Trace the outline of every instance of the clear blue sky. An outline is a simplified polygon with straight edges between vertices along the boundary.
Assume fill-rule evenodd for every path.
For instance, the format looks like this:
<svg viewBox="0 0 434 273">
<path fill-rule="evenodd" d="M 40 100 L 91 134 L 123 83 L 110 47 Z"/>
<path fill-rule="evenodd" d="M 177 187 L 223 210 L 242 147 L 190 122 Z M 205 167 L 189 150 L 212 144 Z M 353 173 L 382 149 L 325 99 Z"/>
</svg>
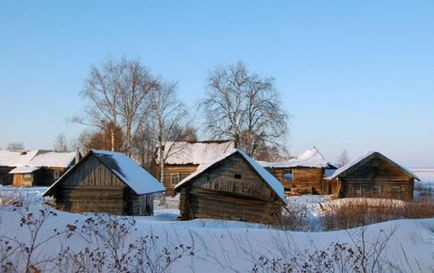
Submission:
<svg viewBox="0 0 434 273">
<path fill-rule="evenodd" d="M 330 160 L 335 160 L 345 147 L 352 157 L 368 150 L 377 150 L 409 166 L 434 166 L 434 1 L 380 1 L 376 0 L 366 1 L 109 1 L 6 1 L 0 1 L 0 106 L 1 120 L 0 147 L 4 148 L 11 141 L 23 142 L 27 148 L 51 148 L 57 135 L 62 131 L 70 138 L 76 137 L 83 128 L 67 122 L 68 118 L 81 112 L 85 104 L 78 95 L 91 66 L 101 64 L 108 56 L 117 57 L 126 56 L 138 58 L 153 71 L 167 79 L 178 81 L 180 97 L 190 106 L 204 95 L 204 80 L 208 71 L 218 64 L 232 63 L 242 59 L 253 71 L 275 77 L 277 86 L 284 98 L 284 107 L 292 114 L 290 150 L 296 154 L 315 144 Z"/>
</svg>

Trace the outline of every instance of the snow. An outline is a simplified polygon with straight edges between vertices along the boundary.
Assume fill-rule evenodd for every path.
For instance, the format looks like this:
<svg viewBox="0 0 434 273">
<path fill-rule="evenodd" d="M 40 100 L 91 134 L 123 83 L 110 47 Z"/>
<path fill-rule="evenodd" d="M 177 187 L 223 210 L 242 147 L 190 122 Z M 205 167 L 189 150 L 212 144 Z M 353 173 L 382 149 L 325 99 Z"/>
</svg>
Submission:
<svg viewBox="0 0 434 273">
<path fill-rule="evenodd" d="M 269 172 L 263 167 L 253 159 L 239 149 L 232 149 L 231 151 L 224 154 L 218 157 L 204 165 L 199 166 L 197 170 L 185 178 L 181 181 L 175 186 L 175 190 L 181 187 L 192 179 L 198 176 L 211 167 L 217 163 L 222 161 L 231 156 L 237 153 L 239 153 L 257 173 L 270 187 L 278 196 L 282 201 L 286 203 L 283 185 Z"/>
<path fill-rule="evenodd" d="M 416 179 L 416 180 L 420 180 L 419 179 L 412 171 L 401 165 L 395 162 L 394 162 L 380 153 L 375 151 L 370 151 L 368 152 L 363 154 L 357 157 L 348 163 L 336 170 L 333 174 L 333 175 L 326 178 L 331 180 L 336 178 L 362 161 L 374 155 L 378 155 L 382 157 L 403 170 L 405 172 Z"/>
<path fill-rule="evenodd" d="M 291 159 L 287 161 L 279 162 L 265 162 L 263 161 L 259 163 L 264 167 L 269 168 L 288 168 L 301 167 L 324 168 L 333 168 L 334 166 L 328 161 L 325 158 L 319 151 L 316 147 L 312 147 L 301 154 L 295 158 Z"/>
<path fill-rule="evenodd" d="M 30 166 L 45 167 L 60 167 L 65 168 L 69 166 L 74 162 L 76 154 L 75 152 L 41 152 L 43 153 L 39 153 L 33 158 L 32 158 L 28 165 Z"/>
<path fill-rule="evenodd" d="M 166 159 L 165 163 L 168 164 L 178 164 L 176 165 L 193 164 L 198 165 L 205 164 L 209 162 L 215 158 L 221 155 L 226 153 L 234 148 L 234 143 L 231 141 L 204 141 L 202 142 L 166 142 L 164 152 L 164 156 Z"/>
<path fill-rule="evenodd" d="M 23 166 L 38 167 L 60 167 L 65 168 L 71 165 L 75 158 L 75 152 L 57 152 L 41 150 L 32 150 L 30 151 L 16 152 L 4 151 L 0 151 L 0 166 L 17 167 Z"/>
<path fill-rule="evenodd" d="M 0 166 L 6 166 L 11 167 L 24 166 L 29 165 L 30 160 L 38 153 L 38 150 L 34 150 L 30 151 L 17 152 L 5 151 L 0 151 Z"/>
<path fill-rule="evenodd" d="M 32 173 L 38 170 L 40 168 L 36 167 L 25 166 L 21 166 L 13 169 L 8 173 L 11 174 L 19 174 Z"/>
<path fill-rule="evenodd" d="M 252 272 L 253 265 L 258 262 L 259 257 L 264 256 L 270 258 L 284 258 L 284 253 L 296 250 L 302 252 L 306 250 L 325 249 L 335 242 L 346 243 L 353 247 L 358 246 L 353 241 L 361 229 L 355 229 L 327 232 L 297 232 L 276 230 L 260 225 L 232 221 L 210 220 L 177 221 L 173 218 L 165 218 L 161 212 L 154 216 L 144 217 L 135 217 L 137 230 L 127 234 L 130 241 L 142 236 L 151 234 L 160 237 L 159 246 L 163 247 L 167 244 L 183 244 L 194 247 L 194 256 L 181 259 L 172 265 L 170 272 L 204 272 L 211 273 L 234 272 Z M 367 226 L 366 231 L 366 241 L 368 245 L 373 245 L 377 237 L 396 228 L 393 238 L 386 247 L 385 251 L 390 259 L 395 263 L 403 266 L 403 272 L 407 271 L 407 262 L 412 268 L 418 272 L 433 272 L 433 252 L 434 236 L 432 232 L 434 228 L 434 219 L 424 219 L 420 220 L 398 220 Z M 26 240 L 26 227 L 19 226 L 21 216 L 6 206 L 0 208 L 0 234 L 20 240 Z M 73 214 L 56 210 L 57 216 L 49 221 L 42 229 L 40 234 L 49 234 L 54 230 L 63 230 L 67 224 L 79 225 L 93 215 L 86 214 Z M 34 256 L 56 254 L 61 246 L 60 239 L 55 239 L 49 242 Z M 87 246 L 78 234 L 68 238 L 69 245 L 76 249 L 81 249 Z M 34 206 L 35 215 L 42 206 Z M 406 251 L 406 256 L 402 253 L 402 249 Z"/>
<path fill-rule="evenodd" d="M 48 187 L 34 187 L 18 188 L 10 186 L 4 186 L 0 185 L 0 205 L 3 204 L 9 200 L 14 199 L 23 200 L 31 204 L 42 204 L 43 196 L 42 196 L 45 191 L 46 191 Z"/>
</svg>

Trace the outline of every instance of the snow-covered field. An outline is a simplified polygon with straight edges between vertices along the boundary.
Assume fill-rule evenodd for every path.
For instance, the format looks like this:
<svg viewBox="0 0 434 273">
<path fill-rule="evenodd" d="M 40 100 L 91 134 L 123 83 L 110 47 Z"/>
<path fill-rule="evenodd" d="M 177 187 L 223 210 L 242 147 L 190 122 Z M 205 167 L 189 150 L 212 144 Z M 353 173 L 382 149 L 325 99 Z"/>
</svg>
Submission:
<svg viewBox="0 0 434 273">
<path fill-rule="evenodd" d="M 159 237 L 158 245 L 162 248 L 166 247 L 174 249 L 179 245 L 192 247 L 193 255 L 185 254 L 172 264 L 169 272 L 251 272 L 256 265 L 257 272 L 282 272 L 272 271 L 264 261 L 268 259 L 280 259 L 287 260 L 298 255 L 299 259 L 305 259 L 309 255 L 318 256 L 321 251 L 336 245 L 334 243 L 345 244 L 354 249 L 361 245 L 361 229 L 356 229 L 328 232 L 297 232 L 277 230 L 262 225 L 232 221 L 204 220 L 176 221 L 180 211 L 176 208 L 177 198 L 169 198 L 164 206 L 156 201 L 155 215 L 148 217 L 134 217 L 136 230 L 131 230 L 128 234 L 128 240 L 133 241 L 150 234 Z M 398 220 L 368 226 L 366 232 L 367 248 L 372 249 L 380 239 L 396 229 L 385 247 L 383 262 L 392 262 L 396 268 L 396 272 L 434 272 L 434 219 L 423 219 L 421 220 Z M 11 206 L 1 206 L 0 211 L 0 235 L 19 240 L 28 240 L 28 229 L 27 225 L 19 226 L 23 216 Z M 50 234 L 54 231 L 64 231 L 68 224 L 78 228 L 88 220 L 93 214 L 77 214 L 55 211 L 57 215 L 50 218 L 43 227 L 40 234 Z M 62 246 L 68 245 L 73 250 L 85 249 L 90 244 L 76 233 L 69 238 L 57 237 L 47 242 L 40 248 L 35 251 L 34 257 L 45 257 L 57 254 Z M 0 196 L 11 195 L 22 195 L 32 202 L 31 213 L 36 216 L 44 207 L 41 203 L 41 193 L 45 188 L 14 189 L 1 187 Z M 310 217 L 314 218 L 319 216 L 320 202 L 327 202 L 329 196 L 302 196 L 289 198 L 289 203 L 294 207 L 306 208 Z"/>
</svg>

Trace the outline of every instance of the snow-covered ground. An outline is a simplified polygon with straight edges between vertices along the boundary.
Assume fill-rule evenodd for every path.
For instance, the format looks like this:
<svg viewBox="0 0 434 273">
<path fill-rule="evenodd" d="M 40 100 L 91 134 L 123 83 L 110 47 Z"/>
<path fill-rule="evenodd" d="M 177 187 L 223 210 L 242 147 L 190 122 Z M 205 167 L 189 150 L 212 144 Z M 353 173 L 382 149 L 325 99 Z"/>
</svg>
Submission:
<svg viewBox="0 0 434 273">
<path fill-rule="evenodd" d="M 134 217 L 136 231 L 131 231 L 127 238 L 132 241 L 142 236 L 152 234 L 160 238 L 161 247 L 181 244 L 193 247 L 194 256 L 188 255 L 171 265 L 171 272 L 252 272 L 253 267 L 261 264 L 261 257 L 281 259 L 288 259 L 297 253 L 304 253 L 327 249 L 335 243 L 346 244 L 351 247 L 360 246 L 360 229 L 356 229 L 327 232 L 297 232 L 277 230 L 263 225 L 233 221 L 206 220 L 177 221 L 180 212 L 177 208 L 178 198 L 166 198 L 166 204 L 162 205 L 159 200 L 155 202 L 155 215 L 147 217 Z M 420 220 L 397 220 L 368 226 L 366 232 L 366 239 L 368 247 L 372 247 L 378 239 L 396 229 L 392 237 L 386 246 L 387 259 L 400 268 L 402 272 L 434 272 L 434 219 L 424 219 Z M 22 216 L 10 206 L 1 206 L 0 211 L 0 236 L 6 236 L 20 240 L 27 240 L 27 229 L 25 225 L 21 227 Z M 320 196 L 307 195 L 287 198 L 290 207 L 306 211 L 309 217 L 313 219 L 318 218 L 321 212 L 320 208 L 324 203 L 341 201 L 330 200 L 330 196 Z M 42 229 L 41 234 L 50 234 L 53 230 L 61 231 L 68 225 L 80 226 L 94 214 L 74 214 L 60 211 L 56 211 L 57 216 L 52 217 Z M 41 194 L 47 188 L 33 188 L 15 189 L 7 187 L 0 187 L 0 197 L 20 195 L 33 204 L 30 211 L 35 215 L 43 208 Z M 55 255 L 59 250 L 61 245 L 67 244 L 74 249 L 80 249 L 85 248 L 87 243 L 79 235 L 74 235 L 67 240 L 63 238 L 61 243 L 56 238 L 46 243 L 44 247 L 37 250 L 35 255 Z M 270 272 L 265 270 L 257 272 Z"/>
<path fill-rule="evenodd" d="M 413 172 L 419 177 L 420 181 L 415 181 L 415 190 L 414 194 L 415 198 L 424 198 L 429 197 L 434 199 L 434 168 L 420 168 L 418 169 L 412 169 Z"/>
</svg>

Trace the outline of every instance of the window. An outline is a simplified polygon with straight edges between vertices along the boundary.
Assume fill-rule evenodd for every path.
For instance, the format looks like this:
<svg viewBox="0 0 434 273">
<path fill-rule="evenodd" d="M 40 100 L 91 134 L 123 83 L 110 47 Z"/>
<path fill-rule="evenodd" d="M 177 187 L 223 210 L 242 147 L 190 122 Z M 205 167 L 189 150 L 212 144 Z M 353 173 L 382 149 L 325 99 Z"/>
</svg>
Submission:
<svg viewBox="0 0 434 273">
<path fill-rule="evenodd" d="M 241 177 L 241 174 L 236 173 L 235 175 L 234 173 L 234 178 L 237 179 L 241 179 L 242 175 Z"/>
<path fill-rule="evenodd" d="M 292 171 L 289 172 L 284 174 L 284 180 L 288 181 L 292 181 L 293 179 L 293 175 Z"/>
<path fill-rule="evenodd" d="M 53 177 L 56 181 L 60 176 L 60 172 L 58 171 L 54 171 L 53 176 Z"/>
<path fill-rule="evenodd" d="M 175 185 L 179 183 L 179 173 L 174 173 L 172 174 L 171 175 L 171 182 L 174 186 Z"/>
<path fill-rule="evenodd" d="M 32 174 L 28 174 L 30 173 L 26 174 L 23 175 L 24 179 L 32 179 Z"/>
</svg>

